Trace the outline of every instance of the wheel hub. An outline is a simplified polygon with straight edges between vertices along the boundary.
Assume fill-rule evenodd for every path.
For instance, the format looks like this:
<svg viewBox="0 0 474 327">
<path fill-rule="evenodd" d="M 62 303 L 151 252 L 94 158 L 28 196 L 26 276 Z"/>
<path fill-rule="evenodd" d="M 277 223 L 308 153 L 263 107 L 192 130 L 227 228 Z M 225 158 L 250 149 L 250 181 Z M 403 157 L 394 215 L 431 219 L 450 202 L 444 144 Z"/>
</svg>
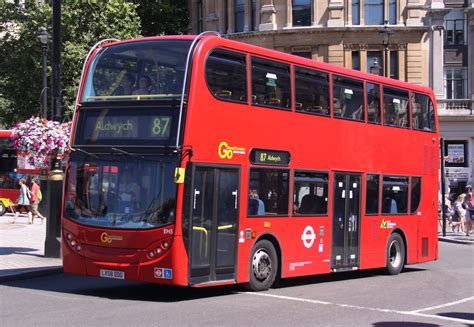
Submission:
<svg viewBox="0 0 474 327">
<path fill-rule="evenodd" d="M 270 276 L 272 269 L 272 263 L 270 257 L 267 252 L 264 251 L 266 250 L 261 249 L 257 251 L 256 251 L 253 258 L 252 262 L 253 272 L 255 276 L 258 280 L 262 281 L 266 279 Z"/>
</svg>

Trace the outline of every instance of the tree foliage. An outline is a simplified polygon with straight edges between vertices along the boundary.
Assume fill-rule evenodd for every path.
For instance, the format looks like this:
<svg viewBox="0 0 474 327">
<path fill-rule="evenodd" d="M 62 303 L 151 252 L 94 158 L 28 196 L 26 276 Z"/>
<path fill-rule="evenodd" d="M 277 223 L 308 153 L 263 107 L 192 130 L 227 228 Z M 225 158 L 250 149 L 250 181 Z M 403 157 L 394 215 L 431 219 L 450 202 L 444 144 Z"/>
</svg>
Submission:
<svg viewBox="0 0 474 327">
<path fill-rule="evenodd" d="M 41 48 L 37 35 L 44 25 L 51 34 L 52 30 L 52 7 L 47 3 L 37 3 L 30 0 L 26 8 L 0 0 L 0 126 L 11 127 L 15 122 L 22 121 L 40 112 L 41 56 Z M 72 111 L 83 62 L 90 48 L 99 40 L 109 38 L 126 39 L 140 36 L 140 20 L 136 12 L 136 5 L 122 0 L 92 1 L 71 0 L 63 3 L 61 19 L 61 95 L 62 99 L 61 110 L 63 118 L 69 117 Z M 51 66 L 51 44 L 49 44 L 48 62 Z M 48 85 L 50 86 L 51 69 L 48 67 Z M 48 98 L 52 95 L 49 87 Z M 48 111 L 52 110 L 49 102 Z"/>
<path fill-rule="evenodd" d="M 142 25 L 142 34 L 145 36 L 168 35 L 186 34 L 189 20 L 187 6 L 187 0 L 157 0 L 153 1 L 143 0 L 134 0 L 133 2 L 137 4 L 137 12 L 141 19 Z"/>
</svg>

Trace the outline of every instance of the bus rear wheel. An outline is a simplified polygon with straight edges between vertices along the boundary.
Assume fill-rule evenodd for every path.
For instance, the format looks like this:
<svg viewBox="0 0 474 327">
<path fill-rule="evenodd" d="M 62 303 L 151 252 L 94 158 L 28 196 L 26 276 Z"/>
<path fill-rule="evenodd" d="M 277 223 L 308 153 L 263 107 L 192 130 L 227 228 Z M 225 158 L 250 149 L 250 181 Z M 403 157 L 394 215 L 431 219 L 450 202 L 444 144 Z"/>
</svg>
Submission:
<svg viewBox="0 0 474 327">
<path fill-rule="evenodd" d="M 405 257 L 405 245 L 403 240 L 401 236 L 397 233 L 393 233 L 390 237 L 387 245 L 387 249 L 386 254 L 387 252 L 386 265 L 386 272 L 391 275 L 396 275 L 400 273 L 404 267 Z"/>
<path fill-rule="evenodd" d="M 252 291 L 261 291 L 268 290 L 274 283 L 277 277 L 278 265 L 278 259 L 276 251 L 272 243 L 267 240 L 261 240 L 255 244 L 250 263 L 250 279 L 247 288 Z"/>
<path fill-rule="evenodd" d="M 3 202 L 0 201 L 0 216 L 3 216 L 5 214 L 6 210 L 5 206 L 4 206 Z"/>
</svg>

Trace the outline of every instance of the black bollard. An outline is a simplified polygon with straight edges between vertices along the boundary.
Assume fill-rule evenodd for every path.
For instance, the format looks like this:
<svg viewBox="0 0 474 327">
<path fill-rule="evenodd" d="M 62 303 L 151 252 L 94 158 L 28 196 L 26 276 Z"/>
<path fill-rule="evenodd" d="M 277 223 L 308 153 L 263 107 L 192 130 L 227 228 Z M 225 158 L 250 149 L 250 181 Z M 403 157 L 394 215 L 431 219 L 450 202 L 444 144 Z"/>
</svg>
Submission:
<svg viewBox="0 0 474 327">
<path fill-rule="evenodd" d="M 61 161 L 54 156 L 51 163 L 51 169 L 48 177 L 47 186 L 46 205 L 47 211 L 45 249 L 44 256 L 47 257 L 59 258 L 61 245 L 60 241 L 61 231 L 61 213 L 62 201 L 63 179 L 63 172 L 61 168 Z"/>
</svg>

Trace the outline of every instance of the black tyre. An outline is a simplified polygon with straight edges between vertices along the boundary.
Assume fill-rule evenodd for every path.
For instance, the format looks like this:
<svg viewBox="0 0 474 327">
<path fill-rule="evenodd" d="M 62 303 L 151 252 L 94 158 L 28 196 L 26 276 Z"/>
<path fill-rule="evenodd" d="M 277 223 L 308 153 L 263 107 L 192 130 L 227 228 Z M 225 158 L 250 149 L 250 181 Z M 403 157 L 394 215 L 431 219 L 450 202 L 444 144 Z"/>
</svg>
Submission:
<svg viewBox="0 0 474 327">
<path fill-rule="evenodd" d="M 3 202 L 0 201 L 0 216 L 2 216 L 6 213 L 6 209 L 3 203 Z"/>
<path fill-rule="evenodd" d="M 278 257 L 275 249 L 272 243 L 267 240 L 261 240 L 255 244 L 250 263 L 250 279 L 247 288 L 252 291 L 261 291 L 268 290 L 274 283 L 276 279 L 278 270 Z"/>
<path fill-rule="evenodd" d="M 386 272 L 391 275 L 397 275 L 403 270 L 405 261 L 405 245 L 403 240 L 401 236 L 397 233 L 393 233 L 390 237 L 387 244 L 387 249 L 386 254 L 387 252 L 386 265 Z"/>
</svg>

